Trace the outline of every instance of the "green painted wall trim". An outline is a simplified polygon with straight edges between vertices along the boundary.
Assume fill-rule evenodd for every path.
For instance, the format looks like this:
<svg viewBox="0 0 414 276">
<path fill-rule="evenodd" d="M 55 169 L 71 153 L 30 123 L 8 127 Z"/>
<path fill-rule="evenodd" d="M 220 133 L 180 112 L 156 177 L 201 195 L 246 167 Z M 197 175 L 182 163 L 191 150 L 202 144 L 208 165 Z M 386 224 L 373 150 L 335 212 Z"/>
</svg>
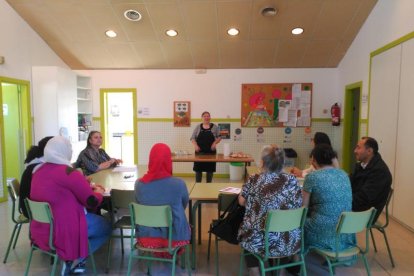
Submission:
<svg viewBox="0 0 414 276">
<path fill-rule="evenodd" d="M 173 122 L 173 119 L 171 118 L 137 118 L 137 122 Z"/>
<path fill-rule="evenodd" d="M 368 124 L 368 119 L 361 119 L 360 122 L 360 124 Z"/>
<path fill-rule="evenodd" d="M 173 122 L 173 119 L 171 118 L 136 118 L 136 121 L 139 122 Z M 235 118 L 216 118 L 212 121 L 215 122 L 239 122 L 242 120 Z M 312 118 L 311 121 L 314 122 L 331 122 L 331 119 L 329 118 Z M 193 119 L 190 121 L 194 123 L 197 122 L 201 122 L 201 119 Z M 96 121 L 100 121 L 101 119 L 101 117 L 93 117 L 93 120 Z"/>
<path fill-rule="evenodd" d="M 329 122 L 329 123 L 331 122 L 331 118 L 312 118 L 311 121 L 314 122 Z"/>
<path fill-rule="evenodd" d="M 92 117 L 92 120 L 95 121 L 99 121 L 102 119 L 99 117 Z"/>
<path fill-rule="evenodd" d="M 384 52 L 409 40 L 413 38 L 414 38 L 414 31 L 400 38 L 389 43 L 382 47 L 381 47 L 374 51 L 370 53 L 370 56 L 371 58 Z"/>
</svg>

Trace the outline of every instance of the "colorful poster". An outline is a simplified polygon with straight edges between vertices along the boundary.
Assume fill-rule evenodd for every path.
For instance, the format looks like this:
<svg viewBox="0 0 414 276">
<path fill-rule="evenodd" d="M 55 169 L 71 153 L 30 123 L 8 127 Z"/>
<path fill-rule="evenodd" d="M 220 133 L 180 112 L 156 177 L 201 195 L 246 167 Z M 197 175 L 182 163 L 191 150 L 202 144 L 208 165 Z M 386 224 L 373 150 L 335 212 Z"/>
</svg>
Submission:
<svg viewBox="0 0 414 276">
<path fill-rule="evenodd" d="M 218 125 L 220 136 L 223 139 L 230 139 L 230 124 L 228 123 L 219 123 Z"/>
<path fill-rule="evenodd" d="M 191 116 L 190 102 L 188 101 L 175 101 L 174 104 L 174 115 L 173 113 L 174 119 L 174 127 L 190 127 L 191 121 Z"/>
</svg>

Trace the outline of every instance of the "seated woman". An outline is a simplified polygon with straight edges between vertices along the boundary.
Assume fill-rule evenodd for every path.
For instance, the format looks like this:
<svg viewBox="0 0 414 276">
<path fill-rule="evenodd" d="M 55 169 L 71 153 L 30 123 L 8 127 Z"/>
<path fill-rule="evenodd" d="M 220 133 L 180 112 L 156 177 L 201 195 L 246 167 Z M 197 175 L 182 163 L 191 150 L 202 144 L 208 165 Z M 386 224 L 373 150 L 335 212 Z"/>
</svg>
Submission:
<svg viewBox="0 0 414 276">
<path fill-rule="evenodd" d="M 184 181 L 178 178 L 172 177 L 172 165 L 170 148 L 166 144 L 158 143 L 152 147 L 149 158 L 148 171 L 142 178 L 137 180 L 135 184 L 135 189 L 136 199 L 139 204 L 148 205 L 170 205 L 172 210 L 173 224 L 172 234 L 173 240 L 173 246 L 183 245 L 188 244 L 191 236 L 190 227 L 186 219 L 185 210 L 188 204 L 189 198 L 188 191 Z M 168 247 L 168 233 L 166 228 L 139 227 L 136 232 L 137 236 L 137 241 L 139 245 L 148 248 L 155 248 Z M 157 253 L 156 256 L 166 258 L 171 256 L 167 253 Z"/>
<path fill-rule="evenodd" d="M 293 175 L 287 174 L 282 172 L 284 161 L 284 153 L 283 149 L 273 146 L 266 146 L 261 153 L 262 163 L 262 172 L 251 176 L 243 186 L 239 199 L 239 204 L 246 207 L 245 215 L 239 230 L 239 238 L 241 246 L 246 250 L 264 256 L 264 230 L 266 216 L 269 210 L 282 209 L 293 209 L 302 207 L 302 197 L 301 190 L 296 179 Z M 270 233 L 269 244 L 269 255 L 275 257 L 289 256 L 294 254 L 300 247 L 301 232 L 299 228 L 284 234 L 276 233 Z M 256 258 L 252 256 L 246 256 L 246 263 L 251 274 L 258 273 L 258 262 Z"/>
<path fill-rule="evenodd" d="M 350 182 L 348 175 L 343 171 L 334 167 L 332 160 L 337 155 L 328 144 L 325 144 L 315 146 L 311 154 L 312 163 L 316 170 L 306 176 L 303 188 L 303 198 L 304 206 L 309 208 L 308 215 L 305 224 L 305 248 L 306 250 L 312 247 L 316 247 L 322 249 L 335 249 L 335 235 L 336 227 L 339 217 L 342 212 L 352 210 L 352 194 Z M 356 240 L 354 235 L 341 235 L 340 248 L 345 249 L 355 245 Z"/>
<path fill-rule="evenodd" d="M 311 141 L 313 148 L 318 145 L 322 144 L 326 144 L 330 146 L 331 146 L 331 142 L 328 135 L 326 133 L 320 132 L 316 132 L 313 137 Z M 311 163 L 310 167 L 307 168 L 303 170 L 297 169 L 299 168 L 294 167 L 291 169 L 291 173 L 298 177 L 304 177 L 308 174 L 315 170 L 315 169 Z M 335 168 L 339 168 L 339 163 L 337 159 L 337 156 L 335 155 L 332 160 L 332 163 Z"/>
<path fill-rule="evenodd" d="M 81 151 L 76 162 L 76 167 L 82 169 L 85 175 L 89 175 L 102 170 L 117 166 L 122 162 L 122 160 L 108 157 L 110 156 L 105 152 L 105 150 L 100 148 L 102 144 L 102 137 L 100 131 L 91 131 L 88 136 L 87 143 L 87 147 Z"/>
<path fill-rule="evenodd" d="M 111 225 L 107 220 L 100 216 L 85 212 L 85 208 L 96 208 L 102 200 L 102 190 L 93 191 L 85 177 L 78 171 L 71 167 L 71 162 L 72 148 L 70 142 L 65 138 L 61 136 L 57 136 L 48 141 L 44 151 L 44 159 L 45 163 L 39 165 L 34 170 L 31 186 L 30 198 L 35 201 L 47 202 L 50 204 L 52 213 L 54 218 L 54 242 L 59 258 L 66 262 L 63 268 L 62 275 L 69 275 L 69 273 L 78 273 L 85 271 L 85 259 L 88 255 L 88 238 L 92 253 L 106 242 L 112 231 Z M 30 230 L 32 238 L 37 245 L 43 249 L 49 250 L 49 226 L 41 223 L 32 222 L 30 226 Z M 79 262 L 76 264 L 72 263 L 75 261 Z"/>
<path fill-rule="evenodd" d="M 24 201 L 27 198 L 29 198 L 31 186 L 32 174 L 34 168 L 39 164 L 44 163 L 43 154 L 44 156 L 44 149 L 47 143 L 54 136 L 47 136 L 39 141 L 37 145 L 32 146 L 27 153 L 27 156 L 25 160 L 26 167 L 22 175 L 20 183 L 19 207 L 20 212 L 25 216 L 28 217 L 28 215 Z"/>
</svg>

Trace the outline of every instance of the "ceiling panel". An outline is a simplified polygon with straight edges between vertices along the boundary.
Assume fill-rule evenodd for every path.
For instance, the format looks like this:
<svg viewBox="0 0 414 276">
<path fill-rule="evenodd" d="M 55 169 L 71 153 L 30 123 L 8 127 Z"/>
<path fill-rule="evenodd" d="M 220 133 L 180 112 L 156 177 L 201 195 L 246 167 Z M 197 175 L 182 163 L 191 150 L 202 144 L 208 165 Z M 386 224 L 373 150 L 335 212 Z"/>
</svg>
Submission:
<svg viewBox="0 0 414 276">
<path fill-rule="evenodd" d="M 337 67 L 378 0 L 175 0 L 6 0 L 16 11 L 72 69 L 106 69 L 111 68 L 140 69 L 207 68 L 318 68 Z M 133 22 L 125 19 L 124 12 L 129 9 L 137 10 L 143 16 L 139 22 Z M 262 15 L 262 10 L 268 6 L 277 9 L 277 15 L 268 17 Z M 228 36 L 226 32 L 230 26 L 240 29 L 240 34 L 235 37 Z M 291 29 L 299 26 L 304 29 L 304 34 L 297 36 L 291 35 Z M 169 37 L 164 34 L 167 29 L 174 29 L 178 31 L 178 37 Z M 110 39 L 105 36 L 105 31 L 110 29 L 116 31 L 117 37 Z"/>
</svg>

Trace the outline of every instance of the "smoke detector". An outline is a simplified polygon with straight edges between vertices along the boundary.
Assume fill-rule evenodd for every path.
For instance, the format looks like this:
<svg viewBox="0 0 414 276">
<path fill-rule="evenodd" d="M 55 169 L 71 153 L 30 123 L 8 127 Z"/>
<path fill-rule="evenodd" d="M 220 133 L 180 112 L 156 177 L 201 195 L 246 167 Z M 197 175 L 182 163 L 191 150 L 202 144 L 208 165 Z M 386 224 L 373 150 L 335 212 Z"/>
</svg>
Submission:
<svg viewBox="0 0 414 276">
<path fill-rule="evenodd" d="M 126 10 L 124 13 L 124 17 L 127 19 L 131 21 L 140 21 L 142 18 L 142 16 L 138 11 L 130 9 L 131 10 Z"/>
<path fill-rule="evenodd" d="M 261 12 L 262 16 L 267 17 L 272 17 L 276 15 L 277 13 L 277 9 L 273 7 L 266 7 L 261 10 Z"/>
</svg>

